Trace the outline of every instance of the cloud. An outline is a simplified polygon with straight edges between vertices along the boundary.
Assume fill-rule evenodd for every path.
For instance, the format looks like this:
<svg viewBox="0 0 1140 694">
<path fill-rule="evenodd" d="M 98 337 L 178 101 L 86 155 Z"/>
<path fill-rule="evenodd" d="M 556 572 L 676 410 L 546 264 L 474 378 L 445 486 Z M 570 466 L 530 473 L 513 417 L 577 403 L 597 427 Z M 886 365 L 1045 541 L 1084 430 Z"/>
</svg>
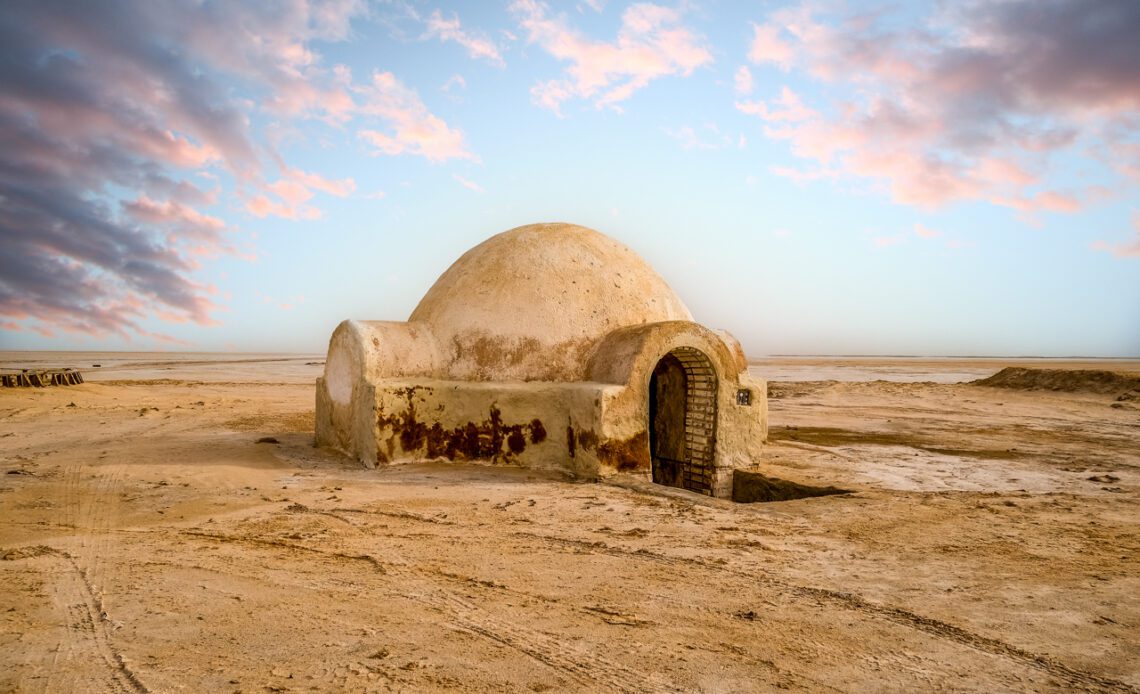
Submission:
<svg viewBox="0 0 1140 694">
<path fill-rule="evenodd" d="M 941 232 L 929 228 L 917 222 L 914 226 L 914 232 L 918 237 L 926 239 L 932 239 L 941 236 Z"/>
<path fill-rule="evenodd" d="M 455 158 L 479 161 L 465 146 L 463 132 L 449 126 L 441 119 L 430 112 L 415 91 L 406 87 L 391 72 L 375 72 L 370 86 L 358 89 L 364 100 L 359 112 L 379 118 L 388 127 L 388 132 L 373 130 L 360 130 L 357 135 L 375 148 L 374 154 L 394 155 L 409 154 L 418 155 L 437 162 Z"/>
<path fill-rule="evenodd" d="M 682 13 L 678 10 L 647 3 L 634 4 L 624 11 L 617 39 L 612 42 L 594 41 L 568 26 L 563 16 L 551 17 L 545 4 L 535 0 L 516 0 L 510 7 L 530 43 L 538 44 L 554 58 L 569 63 L 562 78 L 539 82 L 531 88 L 532 101 L 561 115 L 561 104 L 573 99 L 590 100 L 598 108 L 608 107 L 619 108 L 620 103 L 655 79 L 678 74 L 687 76 L 696 68 L 712 63 L 712 55 L 696 36 L 681 23 Z"/>
<path fill-rule="evenodd" d="M 748 56 L 749 60 L 755 64 L 774 63 L 785 69 L 789 69 L 794 53 L 792 46 L 780 38 L 780 27 L 776 23 L 761 25 L 753 23 L 753 39 L 750 45 Z"/>
<path fill-rule="evenodd" d="M 779 98 L 773 101 L 779 108 L 773 109 L 768 107 L 768 103 L 763 101 L 743 102 L 736 102 L 735 107 L 741 112 L 759 117 L 766 122 L 798 122 L 810 119 L 818 115 L 815 111 L 805 106 L 798 95 L 787 87 L 783 87 Z M 780 131 L 771 131 L 778 137 Z"/>
<path fill-rule="evenodd" d="M 458 174 L 453 174 L 453 179 L 465 188 L 478 193 L 484 193 L 486 192 L 484 188 L 478 184 L 463 177 Z"/>
<path fill-rule="evenodd" d="M 255 196 L 246 202 L 246 210 L 258 217 L 276 216 L 296 220 L 312 220 L 322 217 L 320 209 L 306 203 L 314 197 L 314 190 L 321 191 L 342 198 L 356 190 L 354 179 L 331 180 L 314 173 L 289 168 L 283 177 L 273 182 L 265 184 L 261 188 L 270 195 L 263 194 Z"/>
<path fill-rule="evenodd" d="M 754 86 L 753 75 L 747 66 L 741 64 L 734 74 L 734 91 L 740 95 L 746 95 L 752 93 Z"/>
<path fill-rule="evenodd" d="M 441 12 L 437 8 L 429 17 L 426 23 L 427 27 L 424 37 L 429 38 L 437 37 L 443 42 L 453 41 L 466 49 L 470 57 L 476 59 L 482 59 L 500 67 L 506 66 L 501 54 L 494 42 L 481 33 L 471 33 L 463 30 L 458 16 L 453 12 L 451 19 L 444 19 Z"/>
<path fill-rule="evenodd" d="M 1116 257 L 1130 257 L 1140 258 L 1140 211 L 1133 210 L 1132 217 L 1133 237 L 1130 241 L 1120 244 L 1111 244 L 1102 240 L 1095 241 L 1091 246 L 1093 250 L 1109 252 Z"/>
<path fill-rule="evenodd" d="M 296 220 L 300 219 L 308 220 L 321 218 L 321 210 L 306 203 L 314 197 L 314 191 L 320 191 L 343 198 L 355 191 L 356 185 L 353 179 L 331 180 L 317 174 L 296 169 L 287 169 L 283 177 L 262 186 L 264 193 L 253 197 L 246 202 L 246 210 L 258 217 L 274 216 Z"/>
<path fill-rule="evenodd" d="M 662 128 L 663 132 L 670 137 L 678 141 L 683 149 L 690 150 L 715 150 L 733 146 L 734 142 L 732 137 L 721 132 L 714 123 L 705 123 L 699 130 L 689 126 L 683 126 L 679 128 Z"/>
<path fill-rule="evenodd" d="M 828 86 L 830 101 L 790 108 L 785 87 L 778 110 L 765 101 L 736 104 L 738 109 L 764 120 L 766 136 L 787 141 L 793 153 L 807 162 L 806 168 L 783 167 L 782 172 L 799 180 L 850 177 L 871 181 L 900 203 L 934 207 L 958 201 L 980 200 L 1017 209 L 1021 213 L 1073 212 L 1099 197 L 1095 190 L 1058 190 L 1050 175 L 1050 161 L 1059 155 L 1093 156 L 1122 175 L 1140 177 L 1140 118 L 1140 53 L 1133 48 L 1140 31 L 1140 5 L 1130 0 L 1010 0 L 1003 2 L 968 2 L 949 5 L 917 26 L 901 27 L 885 14 L 835 14 L 807 5 L 777 10 L 756 26 L 748 57 L 754 64 L 802 73 Z"/>
<path fill-rule="evenodd" d="M 467 85 L 465 78 L 459 74 L 454 74 L 444 83 L 440 89 L 441 92 L 449 93 L 453 88 L 466 89 Z"/>
<path fill-rule="evenodd" d="M 338 180 L 329 179 L 311 172 L 307 172 L 297 169 L 288 169 L 287 174 L 288 178 L 311 189 L 318 190 L 337 197 L 346 197 L 356 190 L 356 183 L 351 177 Z"/>
<path fill-rule="evenodd" d="M 365 11 L 362 3 L 351 0 L 201 4 L 159 0 L 128 0 L 112 3 L 21 3 L 0 13 L 0 83 L 0 239 L 0 317 L 39 332 L 137 337 L 181 344 L 176 338 L 143 327 L 150 319 L 215 326 L 217 290 L 193 279 L 202 259 L 225 254 L 250 257 L 231 242 L 232 226 L 208 208 L 217 205 L 222 175 L 236 180 L 244 204 L 286 207 L 315 191 L 342 195 L 349 183 L 289 169 L 279 181 L 265 183 L 262 168 L 281 159 L 254 125 L 257 111 L 275 119 L 314 118 L 340 124 L 354 115 L 350 72 L 340 67 L 326 68 L 309 46 L 313 41 L 346 39 L 351 20 Z"/>
<path fill-rule="evenodd" d="M 138 221 L 157 226 L 166 226 L 181 235 L 217 241 L 219 233 L 226 228 L 225 222 L 220 218 L 201 213 L 190 207 L 176 201 L 168 200 L 159 202 L 151 199 L 144 194 L 135 200 L 122 203 L 124 209 Z"/>
</svg>

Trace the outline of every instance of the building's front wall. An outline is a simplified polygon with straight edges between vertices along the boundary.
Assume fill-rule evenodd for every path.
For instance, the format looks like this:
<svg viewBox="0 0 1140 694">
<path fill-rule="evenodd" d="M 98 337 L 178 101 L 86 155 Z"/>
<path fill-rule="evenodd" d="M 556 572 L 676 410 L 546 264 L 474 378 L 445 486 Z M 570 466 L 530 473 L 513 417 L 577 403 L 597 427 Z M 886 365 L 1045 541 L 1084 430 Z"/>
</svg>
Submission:
<svg viewBox="0 0 1140 694">
<path fill-rule="evenodd" d="M 562 469 L 589 480 L 598 475 L 597 459 L 591 450 L 580 448 L 576 432 L 595 429 L 616 387 L 599 384 L 527 383 L 491 383 L 435 380 L 391 381 L 377 384 L 373 409 L 375 452 L 377 464 L 442 458 L 457 461 L 479 460 L 528 467 Z"/>
<path fill-rule="evenodd" d="M 415 369 L 425 373 L 407 375 L 408 364 L 385 367 L 383 361 L 417 349 L 435 349 L 433 337 L 395 325 L 346 322 L 334 335 L 324 378 L 317 381 L 317 443 L 342 450 L 369 466 L 429 459 L 478 460 L 529 467 L 562 469 L 584 479 L 596 479 L 619 471 L 648 474 L 652 466 L 649 438 L 649 386 L 654 366 L 672 350 L 685 346 L 705 353 L 717 374 L 717 413 L 714 496 L 730 496 L 732 469 L 756 464 L 767 433 L 766 383 L 750 376 L 743 355 L 735 341 L 686 320 L 630 327 L 612 333 L 597 344 L 588 357 L 589 382 L 483 382 L 440 379 L 423 351 L 410 358 Z M 750 405 L 738 404 L 738 391 L 750 391 Z"/>
</svg>

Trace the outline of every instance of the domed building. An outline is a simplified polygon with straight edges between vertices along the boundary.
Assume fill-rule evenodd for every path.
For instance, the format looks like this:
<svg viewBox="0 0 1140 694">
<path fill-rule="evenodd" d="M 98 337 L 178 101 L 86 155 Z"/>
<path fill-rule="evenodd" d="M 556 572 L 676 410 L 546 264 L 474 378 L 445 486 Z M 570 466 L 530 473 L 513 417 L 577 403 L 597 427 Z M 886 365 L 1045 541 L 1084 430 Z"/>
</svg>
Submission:
<svg viewBox="0 0 1140 694">
<path fill-rule="evenodd" d="M 346 320 L 331 336 L 324 376 L 317 381 L 316 430 L 318 444 L 344 451 L 369 466 L 430 459 L 478 460 L 540 468 L 559 468 L 593 480 L 616 471 L 643 473 L 659 483 L 721 497 L 731 496 L 733 470 L 757 463 L 767 431 L 766 383 L 749 375 L 741 346 L 730 334 L 702 327 L 661 277 L 633 251 L 594 230 L 570 224 L 534 224 L 500 233 L 463 254 L 432 286 L 406 322 Z"/>
</svg>

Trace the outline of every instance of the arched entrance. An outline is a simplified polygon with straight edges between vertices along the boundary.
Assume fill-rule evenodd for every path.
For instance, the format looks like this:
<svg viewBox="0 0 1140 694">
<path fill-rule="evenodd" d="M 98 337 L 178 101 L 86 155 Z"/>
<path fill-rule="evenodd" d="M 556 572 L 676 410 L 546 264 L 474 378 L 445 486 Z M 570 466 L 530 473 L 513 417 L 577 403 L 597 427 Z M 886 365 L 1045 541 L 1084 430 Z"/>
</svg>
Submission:
<svg viewBox="0 0 1140 694">
<path fill-rule="evenodd" d="M 682 488 L 712 495 L 717 413 L 717 375 L 710 360 L 702 351 L 689 347 L 678 347 L 664 356 L 654 368 L 649 387 L 649 423 L 652 478 L 655 483 Z"/>
</svg>

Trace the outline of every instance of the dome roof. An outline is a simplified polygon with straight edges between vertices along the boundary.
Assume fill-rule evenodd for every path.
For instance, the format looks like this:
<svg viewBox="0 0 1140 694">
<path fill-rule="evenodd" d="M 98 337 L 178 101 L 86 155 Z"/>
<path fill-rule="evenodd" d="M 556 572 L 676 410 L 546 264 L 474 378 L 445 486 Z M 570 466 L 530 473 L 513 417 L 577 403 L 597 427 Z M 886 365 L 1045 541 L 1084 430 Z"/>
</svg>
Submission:
<svg viewBox="0 0 1140 694">
<path fill-rule="evenodd" d="M 451 378 L 478 380 L 583 380 L 587 352 L 602 337 L 621 327 L 669 320 L 692 320 L 692 315 L 663 279 L 633 251 L 599 232 L 573 224 L 551 223 L 523 226 L 498 234 L 469 250 L 441 275 L 413 312 L 409 320 L 428 324 L 438 340 Z"/>
</svg>

